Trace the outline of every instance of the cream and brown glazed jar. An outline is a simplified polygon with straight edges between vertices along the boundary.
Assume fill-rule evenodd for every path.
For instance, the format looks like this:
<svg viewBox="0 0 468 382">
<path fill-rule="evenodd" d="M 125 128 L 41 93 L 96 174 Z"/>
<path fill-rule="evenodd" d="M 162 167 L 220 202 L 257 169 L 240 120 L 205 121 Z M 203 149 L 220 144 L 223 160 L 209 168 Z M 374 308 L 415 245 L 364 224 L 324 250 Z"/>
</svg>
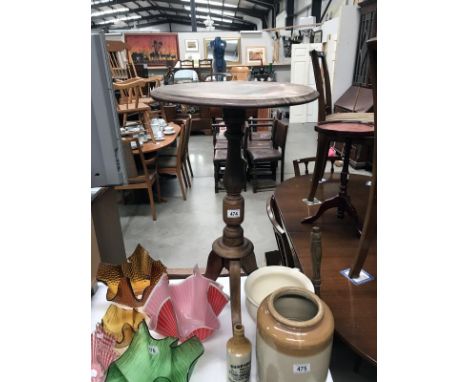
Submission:
<svg viewBox="0 0 468 382">
<path fill-rule="evenodd" d="M 328 306 L 315 294 L 305 289 L 293 287 L 286 287 L 277 290 L 264 299 L 260 305 L 257 314 L 257 325 L 256 348 L 258 375 L 258 382 L 326 382 L 331 353 L 334 327 L 334 319 Z"/>
</svg>

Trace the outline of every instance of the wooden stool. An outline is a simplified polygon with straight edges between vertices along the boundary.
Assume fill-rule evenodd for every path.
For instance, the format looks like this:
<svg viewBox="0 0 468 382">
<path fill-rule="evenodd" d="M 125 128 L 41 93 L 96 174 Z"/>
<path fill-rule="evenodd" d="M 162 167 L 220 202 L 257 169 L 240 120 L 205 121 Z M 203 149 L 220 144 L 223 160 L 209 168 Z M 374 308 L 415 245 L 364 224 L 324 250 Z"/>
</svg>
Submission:
<svg viewBox="0 0 468 382">
<path fill-rule="evenodd" d="M 347 212 L 353 220 L 360 235 L 362 230 L 362 224 L 353 205 L 347 192 L 348 175 L 350 151 L 352 143 L 360 142 L 374 137 L 374 128 L 372 124 L 357 122 L 326 122 L 317 124 L 315 129 L 318 133 L 318 143 L 314 171 L 308 200 L 313 201 L 315 196 L 322 172 L 327 159 L 330 141 L 339 141 L 345 143 L 343 168 L 341 173 L 340 188 L 339 194 L 332 198 L 328 199 L 321 204 L 316 214 L 303 219 L 301 223 L 314 223 L 326 210 L 337 207 L 337 218 L 344 218 L 344 212 Z"/>
</svg>

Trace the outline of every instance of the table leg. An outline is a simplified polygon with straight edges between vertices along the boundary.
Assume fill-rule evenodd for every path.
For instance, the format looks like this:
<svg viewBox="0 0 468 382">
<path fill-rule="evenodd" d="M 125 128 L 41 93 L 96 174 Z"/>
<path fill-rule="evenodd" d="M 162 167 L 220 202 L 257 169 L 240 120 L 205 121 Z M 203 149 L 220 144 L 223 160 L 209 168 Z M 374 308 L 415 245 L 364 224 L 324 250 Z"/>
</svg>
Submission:
<svg viewBox="0 0 468 382">
<path fill-rule="evenodd" d="M 316 158 L 313 175 L 311 183 L 311 188 L 306 202 L 313 203 L 320 179 L 322 178 L 328 156 L 328 151 L 330 139 L 324 134 L 319 133 L 318 136 L 317 147 Z"/>
<path fill-rule="evenodd" d="M 241 323 L 240 296 L 240 267 L 248 274 L 257 269 L 252 242 L 244 237 L 241 225 L 244 218 L 244 199 L 241 194 L 245 179 L 245 170 L 241 155 L 241 145 L 243 133 L 242 128 L 245 121 L 245 109 L 223 109 L 224 121 L 226 125 L 226 136 L 228 143 L 228 149 L 224 179 L 224 183 L 227 194 L 223 200 L 223 220 L 226 224 L 223 230 L 223 235 L 214 241 L 212 251 L 209 255 L 206 274 L 208 278 L 216 279 L 223 267 L 228 268 L 230 275 L 231 310 L 232 324 Z"/>
<path fill-rule="evenodd" d="M 351 145 L 351 140 L 346 140 L 344 154 L 344 158 L 343 169 L 341 173 L 339 194 L 323 202 L 315 214 L 311 216 L 307 217 L 302 220 L 302 223 L 313 224 L 326 210 L 333 208 L 337 208 L 337 218 L 343 218 L 345 212 L 347 212 L 355 224 L 358 234 L 361 235 L 362 229 L 362 224 L 355 208 L 352 204 L 349 196 L 347 193 L 347 189 L 349 169 L 349 160 Z M 314 171 L 314 175 L 312 183 L 311 195 L 314 196 L 318 185 L 318 180 L 319 176 L 315 176 L 315 171 L 319 170 L 321 165 L 318 162 L 319 148 L 317 151 L 317 159 Z M 324 155 L 321 151 L 319 155 Z M 321 134 L 319 134 L 320 139 Z"/>
</svg>

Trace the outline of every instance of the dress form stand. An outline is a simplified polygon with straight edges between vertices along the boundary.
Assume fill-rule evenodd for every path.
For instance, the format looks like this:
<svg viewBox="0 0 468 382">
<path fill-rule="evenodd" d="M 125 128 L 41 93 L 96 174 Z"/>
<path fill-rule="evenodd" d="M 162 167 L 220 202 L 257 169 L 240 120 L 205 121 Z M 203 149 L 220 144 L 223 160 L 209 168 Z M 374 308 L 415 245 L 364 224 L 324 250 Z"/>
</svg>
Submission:
<svg viewBox="0 0 468 382">
<path fill-rule="evenodd" d="M 223 236 L 215 240 L 208 258 L 205 276 L 216 281 L 223 268 L 229 269 L 231 305 L 231 316 L 233 325 L 242 323 L 240 303 L 240 270 L 243 269 L 247 275 L 257 269 L 253 243 L 244 237 L 241 225 L 244 219 L 244 199 L 241 194 L 245 175 L 241 157 L 242 127 L 245 122 L 245 109 L 230 109 L 224 108 L 223 112 L 224 120 L 227 129 L 225 135 L 228 141 L 228 151 L 224 183 L 227 193 L 223 200 L 223 219 L 226 225 L 223 231 Z"/>
<path fill-rule="evenodd" d="M 226 62 L 224 58 L 225 50 L 227 45 L 226 41 L 221 39 L 220 37 L 216 37 L 215 40 L 211 41 L 209 45 L 213 48 L 214 64 L 214 72 L 216 76 L 216 74 L 225 73 L 226 71 Z M 217 80 L 219 80 L 218 77 Z"/>
</svg>

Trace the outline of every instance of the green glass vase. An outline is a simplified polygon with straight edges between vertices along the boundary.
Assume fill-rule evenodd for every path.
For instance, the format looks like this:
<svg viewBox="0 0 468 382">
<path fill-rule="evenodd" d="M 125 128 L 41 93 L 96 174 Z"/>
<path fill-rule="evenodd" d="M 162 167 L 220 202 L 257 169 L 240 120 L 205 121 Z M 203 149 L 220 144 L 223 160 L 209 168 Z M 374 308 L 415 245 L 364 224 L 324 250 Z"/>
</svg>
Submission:
<svg viewBox="0 0 468 382">
<path fill-rule="evenodd" d="M 197 361 L 204 352 L 203 346 L 197 337 L 193 337 L 181 344 L 177 345 L 178 339 L 174 337 L 169 337 L 159 340 L 152 338 L 145 321 L 140 324 L 138 331 L 134 336 L 129 348 L 114 362 L 110 366 L 107 373 L 106 382 L 188 382 Z"/>
</svg>

